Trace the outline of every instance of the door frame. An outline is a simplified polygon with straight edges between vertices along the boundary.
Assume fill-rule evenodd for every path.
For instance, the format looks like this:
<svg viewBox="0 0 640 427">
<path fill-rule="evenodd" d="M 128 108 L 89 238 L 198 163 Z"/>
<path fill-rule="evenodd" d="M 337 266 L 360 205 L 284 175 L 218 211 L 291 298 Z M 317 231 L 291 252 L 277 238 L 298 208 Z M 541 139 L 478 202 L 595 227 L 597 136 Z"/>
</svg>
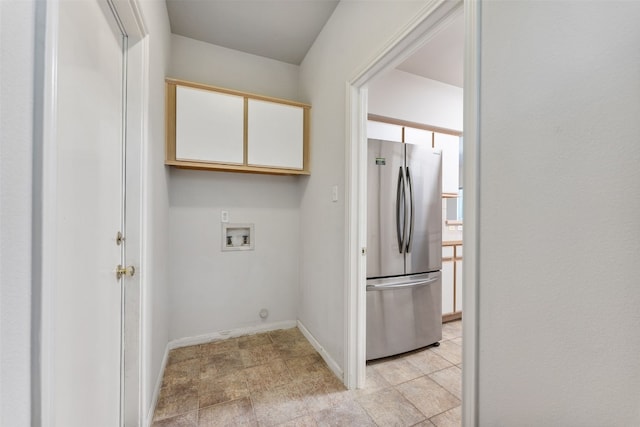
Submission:
<svg viewBox="0 0 640 427">
<path fill-rule="evenodd" d="M 54 418 L 55 404 L 53 371 L 55 300 L 56 285 L 55 276 L 56 235 L 57 173 L 57 75 L 59 20 L 59 9 L 61 0 L 52 0 L 45 2 L 36 2 L 36 14 L 38 18 L 36 37 L 40 43 L 36 45 L 36 77 L 41 80 L 35 87 L 41 89 L 35 95 L 39 113 L 37 127 L 40 134 L 34 138 L 34 152 L 33 209 L 34 223 L 32 240 L 34 245 L 33 278 L 32 332 L 31 413 L 33 425 L 50 426 Z M 148 72 L 148 32 L 145 26 L 138 0 L 105 0 L 117 16 L 127 36 L 127 62 L 126 141 L 125 156 L 136 160 L 136 165 L 125 163 L 126 168 L 140 171 L 135 179 L 127 180 L 126 194 L 136 194 L 135 198 L 127 197 L 126 203 L 136 214 L 136 218 L 126 217 L 128 222 L 135 221 L 137 225 L 135 240 L 140 242 L 133 255 L 141 264 L 143 230 L 142 225 L 144 160 L 146 150 L 147 106 L 145 101 L 148 97 L 147 80 L 144 74 Z M 132 401 L 137 407 L 137 425 L 143 425 L 145 419 L 142 406 L 142 362 L 144 353 L 141 324 L 143 305 L 141 292 L 134 322 L 137 332 L 135 348 L 127 349 L 136 353 L 132 356 L 137 362 L 137 386 Z M 139 291 L 145 286 L 143 276 L 139 275 L 136 281 Z M 136 269 L 144 271 L 144 265 L 138 265 Z"/>
<path fill-rule="evenodd" d="M 420 48 L 442 28 L 450 23 L 453 18 L 464 10 L 465 18 L 464 127 L 465 176 L 472 185 L 465 185 L 465 197 L 464 216 L 467 220 L 464 227 L 465 257 L 463 280 L 464 309 L 463 330 L 464 341 L 463 352 L 463 426 L 476 425 L 478 392 L 477 349 L 478 324 L 477 311 L 477 270 L 478 238 L 477 234 L 478 208 L 478 163 L 479 69 L 480 1 L 436 0 L 425 6 L 382 50 L 380 54 L 367 64 L 346 84 L 347 100 L 346 156 L 347 224 L 346 242 L 347 266 L 345 273 L 345 357 L 344 383 L 349 388 L 362 388 L 365 384 L 366 358 L 366 206 L 366 163 L 367 155 L 366 132 L 368 101 L 367 84 L 377 76 L 390 69 L 394 68 Z"/>
</svg>

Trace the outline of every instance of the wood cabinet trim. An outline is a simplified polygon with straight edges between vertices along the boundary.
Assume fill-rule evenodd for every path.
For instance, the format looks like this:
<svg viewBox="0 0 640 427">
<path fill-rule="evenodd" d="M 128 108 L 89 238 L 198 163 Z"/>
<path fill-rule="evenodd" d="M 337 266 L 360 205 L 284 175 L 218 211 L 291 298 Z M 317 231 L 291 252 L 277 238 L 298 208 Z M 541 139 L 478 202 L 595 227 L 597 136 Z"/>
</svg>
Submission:
<svg viewBox="0 0 640 427">
<path fill-rule="evenodd" d="M 248 139 L 248 98 L 244 96 L 243 103 L 243 161 L 243 167 L 248 165 L 248 144 L 249 146 Z"/>
<path fill-rule="evenodd" d="M 463 132 L 451 129 L 428 125 L 420 123 L 387 117 L 370 113 L 368 116 L 368 120 L 407 127 L 415 128 L 439 133 L 451 135 L 459 137 L 463 135 Z"/>
<path fill-rule="evenodd" d="M 184 169 L 201 170 L 220 171 L 246 173 L 276 174 L 281 175 L 309 175 L 309 171 L 297 169 L 275 168 L 248 166 L 210 162 L 198 161 L 166 160 L 165 165 Z"/>
<path fill-rule="evenodd" d="M 165 100 L 166 104 L 165 113 L 165 130 L 166 134 L 165 155 L 165 159 L 176 159 L 176 85 L 166 85 L 165 90 Z"/>
<path fill-rule="evenodd" d="M 183 80 L 172 78 L 165 78 L 166 84 L 170 84 L 184 86 L 218 92 L 253 99 L 272 102 L 310 109 L 311 105 L 305 103 L 284 99 L 235 90 L 199 83 Z"/>
</svg>

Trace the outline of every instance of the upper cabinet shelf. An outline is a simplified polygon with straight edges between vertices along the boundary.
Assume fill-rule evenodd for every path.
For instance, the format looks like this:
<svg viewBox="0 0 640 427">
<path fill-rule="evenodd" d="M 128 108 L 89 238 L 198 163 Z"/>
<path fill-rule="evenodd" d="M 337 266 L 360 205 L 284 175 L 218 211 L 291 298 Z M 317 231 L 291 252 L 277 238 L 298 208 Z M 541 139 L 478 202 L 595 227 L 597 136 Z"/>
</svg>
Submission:
<svg viewBox="0 0 640 427">
<path fill-rule="evenodd" d="M 183 168 L 267 174 L 309 175 L 309 126 L 310 106 L 306 104 L 173 79 L 166 79 L 166 157 L 165 164 Z"/>
</svg>

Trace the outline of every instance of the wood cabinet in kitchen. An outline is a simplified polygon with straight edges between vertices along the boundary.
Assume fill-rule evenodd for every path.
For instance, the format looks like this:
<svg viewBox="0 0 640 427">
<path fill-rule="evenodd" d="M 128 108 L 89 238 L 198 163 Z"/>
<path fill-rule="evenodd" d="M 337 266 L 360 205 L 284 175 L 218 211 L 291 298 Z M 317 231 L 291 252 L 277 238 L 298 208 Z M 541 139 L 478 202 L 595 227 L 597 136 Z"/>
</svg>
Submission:
<svg viewBox="0 0 640 427">
<path fill-rule="evenodd" d="M 302 103 L 263 96 L 201 84 L 173 79 L 166 79 L 166 165 L 184 168 L 254 173 L 283 174 L 294 175 L 309 174 L 309 124 L 310 106 Z"/>
<path fill-rule="evenodd" d="M 408 127 L 404 127 L 404 142 L 412 144 L 421 145 L 425 145 L 432 146 L 433 142 L 433 132 L 427 130 Z"/>
<path fill-rule="evenodd" d="M 434 140 L 433 144 L 434 148 L 442 150 L 442 161 L 443 165 L 442 182 L 442 188 L 443 196 L 447 197 L 456 197 L 459 190 L 459 136 L 434 132 Z"/>
<path fill-rule="evenodd" d="M 443 242 L 442 253 L 442 306 L 443 322 L 460 319 L 462 315 L 462 241 L 452 241 L 450 242 Z"/>
<path fill-rule="evenodd" d="M 376 121 L 369 120 L 367 123 L 367 139 L 375 139 L 391 141 L 398 142 L 403 142 L 403 127 L 399 125 L 388 123 Z"/>
</svg>

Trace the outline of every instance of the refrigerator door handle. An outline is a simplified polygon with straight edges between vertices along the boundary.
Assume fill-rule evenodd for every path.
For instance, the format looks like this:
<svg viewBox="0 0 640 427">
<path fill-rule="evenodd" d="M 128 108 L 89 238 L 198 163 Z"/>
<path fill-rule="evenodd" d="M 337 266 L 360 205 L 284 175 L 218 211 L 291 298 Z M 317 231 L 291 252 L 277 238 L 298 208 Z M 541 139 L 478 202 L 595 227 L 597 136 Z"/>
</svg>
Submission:
<svg viewBox="0 0 640 427">
<path fill-rule="evenodd" d="M 366 291 L 376 291 L 393 290 L 418 287 L 425 286 L 438 281 L 441 277 L 437 277 L 426 280 L 422 280 L 411 282 L 396 284 L 374 285 L 366 285 Z"/>
<path fill-rule="evenodd" d="M 396 213 L 396 227 L 399 251 L 399 253 L 403 253 L 404 242 L 405 234 L 405 220 L 404 216 L 406 215 L 405 200 L 404 181 L 404 177 L 402 169 L 402 165 L 399 169 L 398 183 L 397 188 Z M 401 222 L 401 213 L 403 218 L 402 225 Z"/>
<path fill-rule="evenodd" d="M 406 238 L 406 243 L 405 252 L 408 253 L 410 252 L 410 247 L 413 233 L 414 219 L 414 207 L 413 196 L 411 176 L 408 165 L 406 168 L 406 179 L 408 190 L 409 197 L 408 198 L 408 203 L 409 205 L 407 210 L 409 217 L 407 221 L 408 226 L 408 230 Z"/>
</svg>

